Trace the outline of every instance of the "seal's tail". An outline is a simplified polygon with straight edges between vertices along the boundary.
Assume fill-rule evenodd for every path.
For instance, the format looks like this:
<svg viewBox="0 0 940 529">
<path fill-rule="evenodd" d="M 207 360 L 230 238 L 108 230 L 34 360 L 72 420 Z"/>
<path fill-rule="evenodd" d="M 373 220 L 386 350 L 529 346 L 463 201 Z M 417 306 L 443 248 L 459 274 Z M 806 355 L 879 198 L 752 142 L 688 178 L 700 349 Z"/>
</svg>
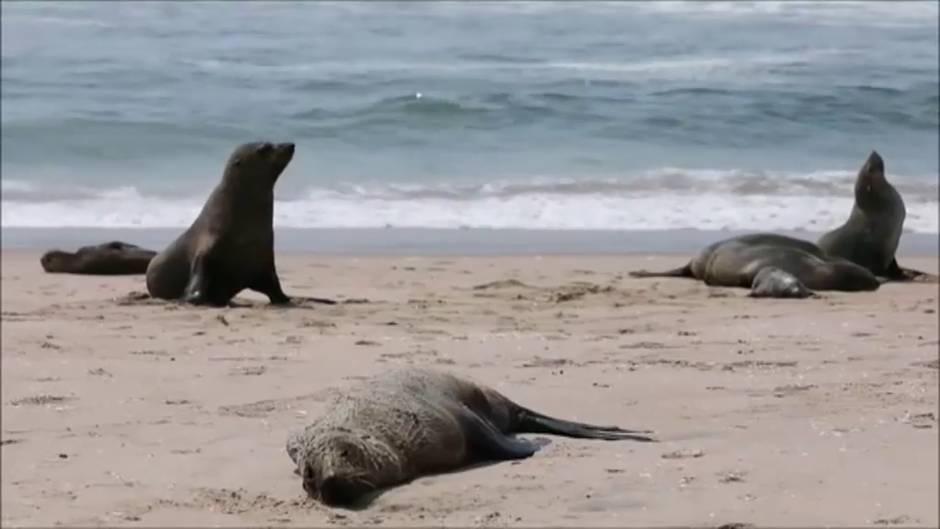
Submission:
<svg viewBox="0 0 940 529">
<path fill-rule="evenodd" d="M 629 430 L 614 426 L 601 426 L 564 420 L 544 415 L 522 407 L 517 427 L 517 431 L 521 433 L 539 433 L 554 434 L 568 437 L 579 438 L 609 440 L 633 440 L 647 442 L 657 442 L 654 438 L 642 434 L 653 433 L 648 430 Z"/>
<path fill-rule="evenodd" d="M 641 278 L 658 277 L 694 277 L 691 268 L 691 264 L 686 264 L 685 266 L 667 271 L 657 272 L 653 272 L 645 270 L 632 271 L 628 272 L 631 277 Z"/>
</svg>

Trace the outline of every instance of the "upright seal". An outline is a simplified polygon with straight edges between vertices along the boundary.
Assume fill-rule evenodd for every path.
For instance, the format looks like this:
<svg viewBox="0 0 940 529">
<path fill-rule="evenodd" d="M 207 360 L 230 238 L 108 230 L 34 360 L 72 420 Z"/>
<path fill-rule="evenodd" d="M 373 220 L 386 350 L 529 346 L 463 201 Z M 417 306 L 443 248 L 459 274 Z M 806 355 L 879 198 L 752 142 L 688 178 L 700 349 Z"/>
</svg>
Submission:
<svg viewBox="0 0 940 529">
<path fill-rule="evenodd" d="M 52 249 L 41 256 L 40 263 L 44 270 L 49 273 L 63 273 L 97 275 L 123 275 L 144 274 L 150 262 L 157 252 L 119 241 L 115 241 L 93 246 L 85 246 L 72 253 Z"/>
<path fill-rule="evenodd" d="M 359 503 L 371 492 L 408 481 L 423 475 L 451 470 L 479 461 L 520 459 L 532 456 L 539 448 L 538 444 L 510 435 L 524 432 L 553 434 L 589 439 L 655 441 L 640 431 L 625 430 L 615 426 L 598 426 L 552 418 L 518 405 L 493 389 L 464 380 L 448 373 L 426 369 L 402 369 L 375 376 L 349 389 L 328 408 L 326 414 L 302 431 L 291 434 L 286 442 L 287 453 L 296 465 L 307 494 L 329 505 L 347 505 Z"/>
<path fill-rule="evenodd" d="M 292 158 L 295 147 L 293 143 L 258 143 L 241 144 L 230 156 L 221 181 L 209 196 L 199 215 L 189 228 L 150 262 L 146 272 L 146 284 L 151 297 L 166 299 L 182 299 L 193 304 L 224 305 L 245 288 L 265 294 L 273 304 L 286 304 L 292 302 L 282 289 L 275 269 L 273 224 L 274 184 Z"/>
<path fill-rule="evenodd" d="M 818 246 L 829 255 L 846 259 L 866 268 L 875 275 L 898 281 L 915 280 L 937 280 L 936 276 L 915 270 L 900 268 L 895 256 L 899 243 L 906 214 L 906 209 L 901 196 L 885 177 L 885 167 L 883 159 L 875 150 L 870 155 L 858 173 L 854 189 L 855 201 L 848 220 L 841 226 L 823 235 L 818 241 Z"/>
</svg>

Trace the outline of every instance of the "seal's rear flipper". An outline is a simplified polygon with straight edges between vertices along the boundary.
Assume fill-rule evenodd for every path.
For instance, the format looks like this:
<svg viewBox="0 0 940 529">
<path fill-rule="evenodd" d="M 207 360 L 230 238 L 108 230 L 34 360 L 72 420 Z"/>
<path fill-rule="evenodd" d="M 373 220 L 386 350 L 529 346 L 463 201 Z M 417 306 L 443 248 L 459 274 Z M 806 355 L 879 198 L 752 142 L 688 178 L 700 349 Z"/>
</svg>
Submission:
<svg viewBox="0 0 940 529">
<path fill-rule="evenodd" d="M 653 272 L 645 270 L 630 271 L 627 275 L 637 278 L 662 277 L 684 277 L 693 278 L 693 276 L 690 263 L 682 267 L 666 271 L 658 272 Z"/>
<path fill-rule="evenodd" d="M 929 273 L 907 268 L 900 267 L 895 258 L 888 267 L 885 277 L 892 281 L 907 281 L 933 283 L 940 282 L 940 277 Z"/>
<path fill-rule="evenodd" d="M 330 298 L 308 297 L 294 297 L 293 299 L 305 302 L 313 303 L 330 305 L 334 305 L 338 303 L 336 300 Z"/>
<path fill-rule="evenodd" d="M 925 283 L 940 283 L 940 276 L 911 269 L 902 268 L 902 270 L 909 281 Z"/>
<path fill-rule="evenodd" d="M 497 460 L 511 460 L 528 458 L 540 449 L 538 445 L 527 440 L 508 436 L 499 431 L 490 423 L 479 416 L 464 405 L 457 413 L 457 417 L 468 444 L 472 451 L 486 458 Z"/>
<path fill-rule="evenodd" d="M 555 434 L 568 437 L 579 438 L 609 440 L 633 440 L 647 442 L 657 442 L 654 438 L 642 434 L 653 433 L 649 430 L 629 430 L 614 426 L 601 426 L 564 420 L 544 415 L 528 409 L 523 408 L 520 413 L 517 429 L 519 432 Z"/>
</svg>

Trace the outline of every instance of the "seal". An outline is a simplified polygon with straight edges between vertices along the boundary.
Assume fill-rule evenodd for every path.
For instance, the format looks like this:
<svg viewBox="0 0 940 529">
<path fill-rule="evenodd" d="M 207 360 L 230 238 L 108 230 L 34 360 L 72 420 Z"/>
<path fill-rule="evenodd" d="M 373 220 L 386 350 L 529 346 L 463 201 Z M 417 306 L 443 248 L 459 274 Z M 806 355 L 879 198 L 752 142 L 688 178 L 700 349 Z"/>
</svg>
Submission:
<svg viewBox="0 0 940 529">
<path fill-rule="evenodd" d="M 190 303 L 223 306 L 242 290 L 247 288 L 267 295 L 272 304 L 290 304 L 291 300 L 282 290 L 275 268 L 273 222 L 273 191 L 276 181 L 293 157 L 295 147 L 293 143 L 256 142 L 239 145 L 229 157 L 221 181 L 211 193 L 200 213 L 190 227 L 151 261 L 146 272 L 147 290 L 153 298 L 180 299 Z"/>
<path fill-rule="evenodd" d="M 40 259 L 41 266 L 48 273 L 64 273 L 94 275 L 127 275 L 144 274 L 150 262 L 157 252 L 131 244 L 118 241 L 113 241 L 98 245 L 80 247 L 76 252 L 71 253 L 55 249 L 44 253 Z"/>
<path fill-rule="evenodd" d="M 492 389 L 441 371 L 426 369 L 404 368 L 369 378 L 343 392 L 319 419 L 302 430 L 289 435 L 285 449 L 300 473 L 307 495 L 328 505 L 349 506 L 364 502 L 368 495 L 380 489 L 404 483 L 423 475 L 454 470 L 475 462 L 520 459 L 532 456 L 540 447 L 536 443 L 510 435 L 514 433 L 542 433 L 589 439 L 655 441 L 643 431 L 627 430 L 614 426 L 599 426 L 553 418 L 523 407 Z"/>
<path fill-rule="evenodd" d="M 751 288 L 753 297 L 806 297 L 810 290 L 866 291 L 876 290 L 881 282 L 868 270 L 847 260 L 829 256 L 811 242 L 782 235 L 767 233 L 756 233 L 726 239 L 709 245 L 685 266 L 665 272 L 633 271 L 628 274 L 633 277 L 685 277 L 703 280 L 707 285 Z"/>
<path fill-rule="evenodd" d="M 886 178 L 884 161 L 876 151 L 872 151 L 857 175 L 854 190 L 855 200 L 849 217 L 843 225 L 821 236 L 817 243 L 820 248 L 829 255 L 846 259 L 866 268 L 874 274 L 895 281 L 936 281 L 938 276 L 915 270 L 902 268 L 897 264 L 896 255 L 906 215 L 906 210 L 902 197 Z"/>
</svg>

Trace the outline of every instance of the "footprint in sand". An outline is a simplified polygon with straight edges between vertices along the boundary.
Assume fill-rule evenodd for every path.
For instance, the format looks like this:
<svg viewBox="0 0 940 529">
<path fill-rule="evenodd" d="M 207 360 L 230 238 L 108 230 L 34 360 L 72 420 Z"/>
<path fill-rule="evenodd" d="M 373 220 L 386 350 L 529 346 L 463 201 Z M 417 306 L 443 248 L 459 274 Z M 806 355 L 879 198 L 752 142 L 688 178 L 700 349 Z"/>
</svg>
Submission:
<svg viewBox="0 0 940 529">
<path fill-rule="evenodd" d="M 72 397 L 49 395 L 40 395 L 36 396 L 32 396 L 13 400 L 8 403 L 13 406 L 38 405 L 44 405 L 60 403 L 75 399 Z"/>
<path fill-rule="evenodd" d="M 266 366 L 251 366 L 236 368 L 230 370 L 229 374 L 235 376 L 256 376 L 264 374 L 267 370 Z"/>
</svg>

